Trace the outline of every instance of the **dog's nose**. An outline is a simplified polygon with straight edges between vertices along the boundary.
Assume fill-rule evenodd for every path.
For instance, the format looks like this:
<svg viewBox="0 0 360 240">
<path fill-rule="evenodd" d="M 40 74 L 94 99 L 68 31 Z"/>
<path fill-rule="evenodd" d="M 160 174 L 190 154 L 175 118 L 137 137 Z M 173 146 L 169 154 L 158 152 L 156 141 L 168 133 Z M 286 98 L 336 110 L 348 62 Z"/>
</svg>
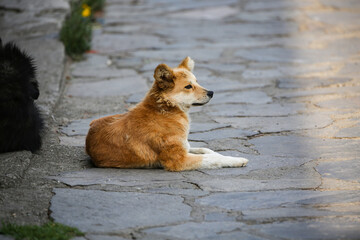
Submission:
<svg viewBox="0 0 360 240">
<path fill-rule="evenodd" d="M 213 97 L 213 93 L 215 92 L 211 91 L 207 91 L 207 97 L 208 95 L 211 99 Z"/>
</svg>

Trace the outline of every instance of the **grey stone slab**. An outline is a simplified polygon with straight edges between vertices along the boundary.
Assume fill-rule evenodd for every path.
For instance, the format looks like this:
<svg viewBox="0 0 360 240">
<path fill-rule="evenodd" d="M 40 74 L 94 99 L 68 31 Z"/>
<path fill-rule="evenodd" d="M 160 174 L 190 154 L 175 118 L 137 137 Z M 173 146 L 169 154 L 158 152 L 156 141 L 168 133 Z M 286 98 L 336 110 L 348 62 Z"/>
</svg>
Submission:
<svg viewBox="0 0 360 240">
<path fill-rule="evenodd" d="M 126 238 L 120 237 L 118 236 L 104 235 L 87 234 L 86 234 L 86 239 L 89 240 L 126 240 Z"/>
<path fill-rule="evenodd" d="M 60 128 L 61 132 L 67 135 L 68 136 L 86 136 L 88 132 L 89 128 L 89 125 L 91 121 L 98 118 L 99 117 L 92 117 L 94 118 L 89 118 L 85 119 L 75 120 L 71 122 L 66 126 Z"/>
<path fill-rule="evenodd" d="M 307 13 L 312 19 L 316 19 L 316 21 L 319 21 L 327 24 L 343 26 L 349 30 L 352 29 L 359 29 L 360 27 L 358 23 L 360 19 L 360 18 L 359 14 L 354 12 L 354 13 L 340 11 L 337 11 L 333 12 L 321 12 Z"/>
<path fill-rule="evenodd" d="M 350 79 L 348 78 L 325 78 L 327 79 L 321 78 L 295 78 L 297 79 L 291 78 L 286 78 L 278 80 L 278 87 L 281 88 L 289 89 L 298 88 L 309 88 L 322 87 L 326 87 L 337 84 L 343 84 L 350 81 Z"/>
<path fill-rule="evenodd" d="M 191 122 L 190 127 L 190 133 L 202 132 L 206 131 L 210 131 L 219 129 L 228 127 L 231 126 L 227 124 L 211 123 L 207 123 Z"/>
<path fill-rule="evenodd" d="M 340 129 L 335 135 L 335 137 L 340 138 L 344 138 L 359 137 L 360 135 L 360 122 L 359 122 L 353 126 L 345 128 Z"/>
<path fill-rule="evenodd" d="M 227 128 L 223 129 L 219 129 L 206 132 L 201 132 L 193 133 L 189 134 L 189 135 L 188 139 L 194 141 L 207 141 L 219 139 L 230 138 L 246 138 L 247 136 L 251 136 L 255 134 L 256 134 L 256 132 L 239 129 Z"/>
<path fill-rule="evenodd" d="M 177 181 L 185 179 L 180 173 L 176 173 L 168 172 L 164 170 L 160 169 L 122 169 L 106 168 L 108 169 L 100 168 L 92 168 L 81 171 L 61 173 L 55 176 L 50 176 L 49 178 L 59 181 L 71 186 L 75 186 L 79 185 L 83 186 L 96 185 L 111 185 L 128 186 L 132 186 L 149 185 L 169 181 Z"/>
<path fill-rule="evenodd" d="M 240 90 L 247 88 L 261 87 L 265 84 L 261 83 L 247 83 L 226 79 L 221 78 L 223 77 L 215 77 L 204 79 L 204 80 L 198 77 L 199 83 L 202 86 L 209 90 L 215 91 L 216 96 L 218 94 L 217 93 L 229 91 Z"/>
<path fill-rule="evenodd" d="M 235 217 L 233 216 L 228 216 L 227 214 L 223 213 L 215 212 L 211 212 L 213 213 L 209 213 L 205 215 L 205 221 L 213 221 L 217 222 L 222 221 L 235 221 Z"/>
<path fill-rule="evenodd" d="M 243 103 L 260 104 L 264 104 L 272 102 L 272 98 L 270 97 L 265 93 L 261 91 L 253 90 L 248 90 L 250 91 L 236 92 L 230 92 L 220 93 L 216 94 L 215 92 L 213 99 L 210 102 L 211 106 L 213 104 L 234 103 Z"/>
<path fill-rule="evenodd" d="M 146 92 L 144 91 L 142 92 L 136 93 L 131 95 L 131 96 L 127 98 L 126 103 L 134 104 L 138 103 L 144 99 L 146 94 Z"/>
<path fill-rule="evenodd" d="M 333 122 L 329 115 L 325 114 L 319 114 L 315 113 L 310 115 L 299 115 L 283 117 L 244 117 L 236 118 L 222 117 L 218 117 L 214 118 L 217 122 L 225 124 L 231 124 L 232 127 L 261 132 L 263 133 L 270 132 L 277 132 L 290 131 L 310 129 L 323 128 L 329 125 Z"/>
<path fill-rule="evenodd" d="M 254 145 L 254 148 L 258 150 L 260 154 L 283 157 L 314 158 L 312 159 L 327 158 L 356 158 L 359 154 L 360 149 L 358 148 L 360 141 L 355 139 L 328 139 L 307 137 L 292 135 L 287 136 L 265 136 L 256 138 L 249 140 L 249 143 Z"/>
<path fill-rule="evenodd" d="M 31 161 L 32 155 L 31 151 L 19 151 L 15 152 L 4 153 L 0 154 L 0 188 L 5 188 L 14 187 L 22 181 L 24 177 L 25 172 L 29 166 Z"/>
<path fill-rule="evenodd" d="M 193 21 L 185 27 L 177 25 L 164 27 L 154 31 L 158 34 L 180 40 L 187 39 L 206 39 L 218 42 L 219 36 L 226 41 L 228 39 L 236 40 L 238 43 L 231 41 L 237 46 L 252 45 L 259 45 L 259 43 L 249 43 L 241 42 L 241 38 L 244 36 L 276 36 L 286 34 L 295 33 L 299 30 L 297 24 L 290 22 L 283 22 L 277 21 L 257 23 L 231 23 L 225 24 L 218 21 L 199 21 L 197 22 Z M 210 27 L 211 31 L 208 31 Z"/>
<path fill-rule="evenodd" d="M 309 214 L 312 216 L 322 216 L 320 205 L 324 206 L 325 205 L 332 206 L 333 210 L 330 214 L 335 215 L 339 214 L 338 210 L 342 210 L 340 204 L 352 204 L 357 203 L 360 195 L 359 191 L 324 191 L 302 190 L 276 190 L 278 191 L 254 192 L 215 193 L 196 200 L 196 202 L 205 205 L 214 206 L 231 210 L 242 211 L 244 215 L 249 217 L 253 214 L 261 218 L 255 211 L 262 211 L 271 210 L 263 218 L 274 217 L 299 216 L 305 216 L 310 213 L 302 214 L 300 210 L 306 211 L 306 208 L 316 212 L 315 214 Z M 281 212 L 280 208 L 284 208 L 287 213 Z M 294 209 L 296 213 L 291 213 Z M 349 211 L 347 214 L 353 215 Z"/>
<path fill-rule="evenodd" d="M 237 73 L 243 71 L 245 68 L 245 64 L 237 63 L 224 63 L 216 61 L 217 62 L 207 63 L 202 63 L 196 64 L 196 69 L 201 68 L 203 68 L 211 70 L 216 72 L 225 73 Z M 196 73 L 196 70 L 195 71 Z M 221 77 L 220 78 L 221 80 Z"/>
<path fill-rule="evenodd" d="M 66 136 L 59 136 L 60 144 L 61 145 L 70 146 L 79 147 L 83 147 L 85 146 L 85 142 L 86 136 L 74 136 L 70 137 Z"/>
<path fill-rule="evenodd" d="M 360 160 L 358 157 L 357 159 L 344 161 L 324 162 L 320 162 L 316 167 L 319 173 L 323 175 L 324 177 L 335 178 L 343 180 L 352 181 L 356 181 L 360 182 Z"/>
<path fill-rule="evenodd" d="M 115 79 L 85 83 L 71 83 L 68 89 L 67 94 L 68 95 L 79 97 L 87 97 L 98 98 L 112 96 L 123 96 L 133 94 L 139 92 L 143 92 L 148 90 L 148 87 L 146 83 L 146 80 L 139 76 L 134 77 L 118 78 Z"/>
<path fill-rule="evenodd" d="M 333 109 L 343 109 L 341 110 L 348 109 L 360 109 L 360 96 L 345 96 L 340 98 L 322 101 L 316 104 L 318 106 L 322 108 Z"/>
<path fill-rule="evenodd" d="M 146 191 L 150 193 L 156 193 L 167 194 L 183 196 L 191 196 L 196 197 L 203 196 L 209 194 L 209 192 L 198 189 L 183 188 L 169 187 L 162 187 L 160 188 L 152 188 Z"/>
<path fill-rule="evenodd" d="M 144 49 L 150 49 L 157 48 L 164 44 L 159 38 L 154 36 L 148 35 L 127 35 L 105 34 L 102 34 L 93 36 L 92 45 L 92 49 L 93 49 L 100 53 L 113 55 L 117 53 L 131 51 L 129 50 Z"/>
<path fill-rule="evenodd" d="M 269 10 L 288 9 L 293 9 L 307 7 L 312 6 L 313 2 L 309 0 L 301 1 L 292 1 L 290 2 L 278 0 L 274 0 L 270 2 L 265 0 L 260 0 L 262 1 L 254 1 L 248 2 L 245 6 L 245 10 L 253 11 L 264 10 Z"/>
<path fill-rule="evenodd" d="M 327 6 L 336 7 L 336 8 L 351 9 L 360 9 L 360 2 L 356 0 L 339 1 L 335 0 L 321 0 L 321 3 Z"/>
<path fill-rule="evenodd" d="M 175 236 L 182 239 L 221 239 L 221 233 L 226 232 L 231 232 L 231 231 L 244 228 L 246 225 L 242 223 L 236 222 L 207 222 L 199 223 L 193 222 L 189 222 L 179 225 L 162 227 L 143 230 L 145 233 L 154 235 L 159 236 L 173 237 Z"/>
<path fill-rule="evenodd" d="M 339 217 L 335 218 L 325 218 L 312 220 L 294 221 L 276 222 L 268 224 L 263 224 L 254 226 L 254 228 L 264 234 L 270 235 L 277 239 L 281 238 L 288 239 L 293 239 L 295 240 L 300 239 L 329 240 L 342 239 L 353 240 L 358 239 L 360 232 L 360 223 L 357 217 Z"/>
<path fill-rule="evenodd" d="M 225 18 L 233 15 L 237 13 L 238 9 L 228 6 L 216 6 L 218 7 L 214 7 L 198 9 L 190 10 L 178 13 L 171 14 L 171 17 L 178 18 L 184 18 L 200 20 L 217 20 Z"/>
<path fill-rule="evenodd" d="M 293 20 L 293 21 L 302 17 L 303 13 L 301 10 L 297 9 L 288 9 L 284 11 L 280 9 L 272 9 L 271 11 L 265 10 L 258 10 L 254 12 L 254 11 L 248 12 L 250 11 L 242 11 L 231 19 L 242 20 L 240 21 L 251 22 L 265 22 L 276 21 L 280 20 L 285 21 Z"/>
<path fill-rule="evenodd" d="M 196 61 L 202 62 L 206 61 L 219 59 L 223 49 L 214 49 L 210 52 L 208 49 L 200 48 L 185 48 L 183 49 L 170 49 L 148 50 L 140 50 L 133 53 L 134 56 L 144 59 L 158 59 L 158 62 L 170 62 L 172 61 L 178 63 L 187 56 L 189 56 Z"/>
<path fill-rule="evenodd" d="M 160 194 L 139 193 L 129 192 L 109 192 L 94 190 L 62 189 L 54 189 L 55 195 L 51 201 L 51 217 L 57 222 L 78 228 L 79 230 L 90 233 L 117 233 L 124 229 L 149 226 L 155 226 L 189 220 L 191 208 L 187 205 L 183 203 L 183 199 L 178 196 L 172 196 Z"/>
<path fill-rule="evenodd" d="M 22 12 L 23 11 L 37 12 L 37 16 L 40 16 L 48 14 L 55 14 L 61 12 L 65 15 L 69 10 L 69 5 L 68 1 L 64 0 L 31 0 L 33 1 L 19 0 L 15 1 L 9 0 L 2 0 L 0 4 L 0 5 L 6 9 L 10 9 Z"/>
<path fill-rule="evenodd" d="M 247 80 L 258 79 L 276 79 L 280 78 L 284 76 L 284 73 L 283 73 L 277 69 L 246 69 L 241 75 L 243 79 Z"/>
<path fill-rule="evenodd" d="M 141 78 L 141 76 L 137 74 L 134 70 L 130 69 L 124 69 L 104 68 L 88 68 L 76 67 L 71 73 L 72 77 L 77 78 L 93 78 L 100 79 L 121 78 L 128 78 L 133 79 L 137 77 Z"/>
<path fill-rule="evenodd" d="M 201 171 L 209 175 L 220 176 L 235 176 L 246 175 L 254 171 L 262 170 L 266 170 L 273 169 L 270 171 L 279 171 L 276 169 L 287 167 L 300 166 L 312 160 L 309 158 L 302 158 L 290 156 L 288 157 L 280 157 L 265 155 L 261 155 L 247 154 L 247 151 L 241 152 L 237 152 L 243 150 L 240 146 L 237 151 L 216 151 L 219 153 L 226 156 L 240 157 L 245 158 L 249 160 L 249 162 L 246 167 L 242 168 L 226 168 L 210 170 L 205 169 Z M 210 142 L 210 149 L 216 149 L 212 147 Z"/>
<path fill-rule="evenodd" d="M 267 104 L 258 104 L 254 105 L 244 104 L 227 104 L 212 106 L 208 108 L 208 115 L 214 116 L 235 117 L 260 117 L 281 116 L 285 116 L 294 115 L 306 110 L 306 103 L 269 103 Z"/>
<path fill-rule="evenodd" d="M 281 92 L 276 95 L 277 98 L 300 98 L 316 96 L 329 95 L 340 95 L 337 97 L 341 98 L 341 95 L 353 95 L 354 90 L 355 91 L 360 90 L 360 86 L 343 86 L 339 84 L 338 86 L 334 87 L 313 88 L 309 88 L 304 90 L 297 90 L 295 91 L 287 89 L 286 90 Z M 341 104 L 349 102 L 350 103 L 348 107 L 349 108 L 353 107 L 354 105 L 357 106 L 358 102 L 354 102 L 350 100 L 346 99 L 343 102 L 342 98 L 339 102 Z M 357 98 L 357 96 L 347 96 L 344 98 Z M 337 107 L 336 104 L 332 104 L 334 105 L 333 109 Z M 319 100 L 322 101 L 327 102 L 326 98 L 323 100 Z M 347 109 L 346 107 L 343 109 Z"/>
<path fill-rule="evenodd" d="M 286 63 L 306 63 L 333 62 L 340 62 L 345 58 L 354 55 L 354 52 L 349 51 L 345 51 L 340 55 L 336 50 L 328 51 L 316 49 L 297 49 L 274 47 L 267 48 L 259 48 L 248 50 L 240 50 L 235 53 L 236 56 L 241 57 L 245 59 L 260 62 Z"/>
<path fill-rule="evenodd" d="M 255 152 L 254 150 L 250 148 L 249 144 L 245 141 L 240 139 L 234 139 L 222 138 L 224 139 L 211 140 L 213 141 L 208 141 L 208 148 L 209 148 L 215 151 L 230 151 L 228 150 L 238 151 L 242 153 L 255 154 Z"/>
<path fill-rule="evenodd" d="M 222 192 L 245 191 L 264 191 L 275 190 L 298 189 L 310 189 L 318 187 L 321 183 L 321 179 L 313 172 L 311 177 L 298 177 L 298 178 L 290 176 L 284 177 L 280 179 L 261 180 L 232 178 L 228 179 L 220 179 L 216 178 L 209 180 L 205 180 L 195 181 L 203 190 L 207 191 Z"/>
</svg>

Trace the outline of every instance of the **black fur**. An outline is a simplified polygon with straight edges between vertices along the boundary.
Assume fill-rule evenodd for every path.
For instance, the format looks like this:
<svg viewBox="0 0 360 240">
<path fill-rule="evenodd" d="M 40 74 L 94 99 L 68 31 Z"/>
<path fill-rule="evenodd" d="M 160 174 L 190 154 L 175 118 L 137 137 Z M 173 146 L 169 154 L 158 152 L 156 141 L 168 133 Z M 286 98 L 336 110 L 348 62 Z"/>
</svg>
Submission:
<svg viewBox="0 0 360 240">
<path fill-rule="evenodd" d="M 38 83 L 36 79 L 36 68 L 33 59 L 27 54 L 19 49 L 15 44 L 11 43 L 3 45 L 0 38 L 0 153 L 5 152 L 21 150 L 29 150 L 33 152 L 37 151 L 41 146 L 41 134 L 44 124 L 37 106 L 33 103 L 39 96 Z"/>
</svg>

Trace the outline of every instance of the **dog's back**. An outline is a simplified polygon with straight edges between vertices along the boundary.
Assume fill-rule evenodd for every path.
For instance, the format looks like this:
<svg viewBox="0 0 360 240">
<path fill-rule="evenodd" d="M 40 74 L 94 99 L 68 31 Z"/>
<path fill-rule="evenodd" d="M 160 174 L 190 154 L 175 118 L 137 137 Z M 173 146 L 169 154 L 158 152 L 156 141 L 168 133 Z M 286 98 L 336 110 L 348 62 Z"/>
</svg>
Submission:
<svg viewBox="0 0 360 240">
<path fill-rule="evenodd" d="M 39 111 L 33 101 L 38 98 L 39 94 L 38 84 L 36 80 L 35 72 L 36 70 L 32 58 L 22 51 L 13 43 L 2 44 L 0 39 L 0 117 L 0 152 L 4 152 L 20 150 L 26 150 L 35 151 L 39 149 L 41 145 L 41 137 L 40 133 L 43 127 L 43 121 L 40 115 Z"/>
</svg>

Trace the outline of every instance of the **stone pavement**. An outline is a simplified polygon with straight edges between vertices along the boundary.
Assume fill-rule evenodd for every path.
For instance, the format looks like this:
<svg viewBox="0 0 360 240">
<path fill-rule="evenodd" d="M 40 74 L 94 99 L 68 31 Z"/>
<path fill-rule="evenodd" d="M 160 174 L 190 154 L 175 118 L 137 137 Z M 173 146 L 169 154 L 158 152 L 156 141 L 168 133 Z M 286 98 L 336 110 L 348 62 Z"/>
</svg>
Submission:
<svg viewBox="0 0 360 240">
<path fill-rule="evenodd" d="M 8 155 L 20 163 L 22 175 L 2 188 L 0 218 L 20 222 L 43 222 L 49 219 L 79 228 L 87 234 L 80 240 L 152 239 L 360 239 L 360 7 L 358 0 L 289 0 L 168 1 L 156 0 L 123 1 L 107 0 L 103 26 L 94 32 L 93 49 L 95 53 L 87 54 L 84 61 L 72 63 L 65 74 L 64 90 L 49 122 L 49 130 L 43 150 L 35 156 L 25 152 L 18 158 Z M 188 54 L 196 61 L 195 74 L 202 85 L 216 92 L 214 98 L 205 106 L 192 109 L 190 142 L 192 146 L 208 147 L 225 155 L 242 156 L 250 159 L 247 167 L 173 173 L 158 169 L 99 169 L 92 166 L 84 151 L 84 141 L 90 120 L 106 115 L 123 112 L 140 101 L 152 82 L 153 69 L 162 61 L 174 67 Z"/>
</svg>

